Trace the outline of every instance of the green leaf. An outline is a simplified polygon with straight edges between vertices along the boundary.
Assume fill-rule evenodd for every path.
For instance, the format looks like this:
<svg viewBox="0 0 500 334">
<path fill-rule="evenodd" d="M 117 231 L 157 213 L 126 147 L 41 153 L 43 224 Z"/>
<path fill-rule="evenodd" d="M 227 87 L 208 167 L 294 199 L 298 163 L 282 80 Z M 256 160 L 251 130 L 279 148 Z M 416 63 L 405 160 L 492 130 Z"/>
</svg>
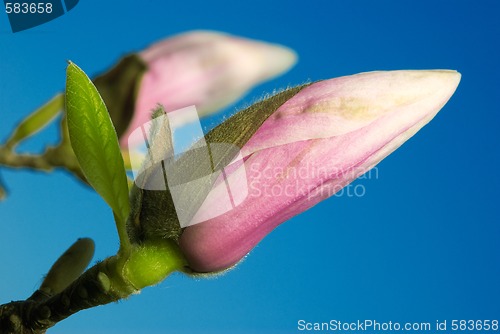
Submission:
<svg viewBox="0 0 500 334">
<path fill-rule="evenodd" d="M 70 62 L 67 70 L 66 93 L 66 107 L 68 128 L 71 144 L 83 172 L 89 183 L 103 198 L 114 211 L 117 222 L 118 231 L 122 245 L 127 241 L 125 223 L 130 210 L 128 193 L 127 178 L 117 136 L 106 107 L 95 86 L 83 71 L 77 66 Z"/>
<path fill-rule="evenodd" d="M 62 94 L 58 94 L 44 105 L 31 114 L 23 120 L 21 122 L 16 128 L 7 141 L 6 146 L 10 148 L 13 148 L 23 140 L 31 136 L 41 130 L 53 120 L 59 113 L 62 109 L 64 104 L 64 98 Z"/>
</svg>

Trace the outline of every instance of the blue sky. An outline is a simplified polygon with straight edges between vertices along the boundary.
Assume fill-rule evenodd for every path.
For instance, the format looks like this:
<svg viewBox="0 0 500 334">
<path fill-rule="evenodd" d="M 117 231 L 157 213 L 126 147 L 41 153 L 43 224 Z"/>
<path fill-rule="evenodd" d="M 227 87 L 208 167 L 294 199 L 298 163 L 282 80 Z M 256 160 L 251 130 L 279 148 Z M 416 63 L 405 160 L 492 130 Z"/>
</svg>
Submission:
<svg viewBox="0 0 500 334">
<path fill-rule="evenodd" d="M 462 80 L 454 96 L 435 119 L 377 167 L 379 176 L 355 181 L 367 189 L 364 197 L 335 196 L 284 224 L 267 237 L 236 269 L 217 279 L 195 280 L 178 274 L 126 301 L 81 312 L 54 327 L 51 333 L 297 333 L 297 321 L 361 320 L 425 322 L 459 319 L 499 319 L 500 313 L 500 237 L 499 188 L 500 136 L 499 77 L 500 3 L 496 1 L 268 1 L 227 2 L 217 1 L 82 1 L 71 11 L 50 23 L 13 35 L 5 14 L 0 14 L 0 131 L 2 141 L 18 121 L 64 87 L 66 60 L 71 59 L 90 74 L 100 73 L 124 54 L 140 49 L 166 36 L 194 29 L 210 29 L 286 45 L 297 51 L 300 61 L 288 74 L 255 88 L 240 104 L 246 104 L 277 88 L 371 70 L 452 68 L 462 72 Z M 96 260 L 115 254 L 118 244 L 111 213 L 101 199 L 62 171 L 49 174 L 1 169 L 1 175 L 11 192 L 8 200 L 0 204 L 0 302 L 26 298 L 34 291 L 53 261 L 78 237 L 89 236 L 96 241 Z M 19 149 L 32 152 L 57 139 L 55 128 L 49 128 Z M 207 120 L 215 123 L 220 116 Z"/>
</svg>

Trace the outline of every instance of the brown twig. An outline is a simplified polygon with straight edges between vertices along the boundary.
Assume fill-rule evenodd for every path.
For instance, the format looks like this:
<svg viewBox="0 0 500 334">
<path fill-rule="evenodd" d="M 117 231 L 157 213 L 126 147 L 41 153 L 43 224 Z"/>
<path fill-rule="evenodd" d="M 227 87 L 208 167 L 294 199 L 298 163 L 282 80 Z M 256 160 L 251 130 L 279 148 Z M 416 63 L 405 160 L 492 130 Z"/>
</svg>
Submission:
<svg viewBox="0 0 500 334">
<path fill-rule="evenodd" d="M 137 291 L 130 283 L 125 280 L 119 272 L 124 262 L 117 257 L 111 257 L 93 266 L 61 292 L 51 297 L 39 290 L 26 300 L 22 301 L 14 301 L 0 306 L 0 333 L 11 334 L 42 334 L 60 321 L 82 310 L 110 303 L 127 297 Z"/>
</svg>

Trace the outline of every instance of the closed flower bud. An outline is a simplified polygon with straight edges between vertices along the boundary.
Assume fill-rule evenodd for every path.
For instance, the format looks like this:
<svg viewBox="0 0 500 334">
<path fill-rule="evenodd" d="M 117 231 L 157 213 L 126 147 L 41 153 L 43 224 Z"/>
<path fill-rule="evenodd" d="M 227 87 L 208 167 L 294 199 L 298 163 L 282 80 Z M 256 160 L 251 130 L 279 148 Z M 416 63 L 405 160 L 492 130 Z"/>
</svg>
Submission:
<svg viewBox="0 0 500 334">
<path fill-rule="evenodd" d="M 433 118 L 453 94 L 460 80 L 460 74 L 454 71 L 442 70 L 404 71 L 372 72 L 317 82 L 307 86 L 281 93 L 281 101 L 280 96 L 267 100 L 267 112 L 250 114 L 247 110 L 229 119 L 207 136 L 207 142 L 223 142 L 237 144 L 240 148 L 239 159 L 228 164 L 200 205 L 192 221 L 180 234 L 179 244 L 192 269 L 197 272 L 213 272 L 223 270 L 236 264 L 261 240 L 278 225 L 331 196 L 362 174 L 366 172 L 400 146 Z M 220 211 L 222 201 L 226 201 L 228 192 L 232 208 Z M 244 139 L 233 139 L 229 133 L 240 130 L 240 138 L 249 135 Z"/>
<path fill-rule="evenodd" d="M 293 51 L 285 47 L 215 32 L 203 31 L 195 31 L 182 34 L 163 40 L 136 54 L 123 58 L 117 66 L 94 81 L 107 106 L 121 140 L 120 144 L 125 147 L 129 144 L 128 137 L 133 130 L 150 120 L 151 112 L 158 104 L 162 104 L 166 112 L 175 110 L 192 105 L 196 105 L 198 112 L 203 115 L 215 112 L 235 102 L 255 85 L 281 74 L 295 64 L 296 56 Z"/>
</svg>

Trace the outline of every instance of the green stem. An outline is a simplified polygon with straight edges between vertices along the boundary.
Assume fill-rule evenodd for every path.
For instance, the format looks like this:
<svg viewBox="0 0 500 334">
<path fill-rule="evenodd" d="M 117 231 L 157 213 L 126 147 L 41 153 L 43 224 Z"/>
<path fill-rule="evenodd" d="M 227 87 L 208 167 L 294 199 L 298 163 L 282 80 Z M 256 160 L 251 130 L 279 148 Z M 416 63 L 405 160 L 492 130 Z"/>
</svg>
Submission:
<svg viewBox="0 0 500 334">
<path fill-rule="evenodd" d="M 62 167 L 77 177 L 85 183 L 87 183 L 86 179 L 81 170 L 74 154 L 67 145 L 62 144 L 56 147 L 48 147 L 44 153 L 40 155 L 30 154 L 17 154 L 5 146 L 0 146 L 0 165 L 6 166 L 12 168 L 28 168 L 36 170 L 51 171 L 55 168 Z"/>
<path fill-rule="evenodd" d="M 126 222 L 127 221 L 123 219 L 118 215 L 114 212 L 113 213 L 116 227 L 119 238 L 120 243 L 119 254 L 127 254 L 129 253 L 132 246 L 127 233 Z"/>
<path fill-rule="evenodd" d="M 42 170 L 47 171 L 51 171 L 53 167 L 46 159 L 43 155 L 19 154 L 12 152 L 9 148 L 5 147 L 0 147 L 0 165 L 4 165 L 9 167 L 18 168 L 28 168 Z"/>
<path fill-rule="evenodd" d="M 185 271 L 188 264 L 177 243 L 168 239 L 155 239 L 146 241 L 140 245 L 134 244 L 131 249 L 130 253 L 123 267 L 123 277 L 126 277 L 127 281 L 137 289 L 139 290 L 145 287 L 157 284 L 162 281 L 174 271 Z"/>
</svg>

